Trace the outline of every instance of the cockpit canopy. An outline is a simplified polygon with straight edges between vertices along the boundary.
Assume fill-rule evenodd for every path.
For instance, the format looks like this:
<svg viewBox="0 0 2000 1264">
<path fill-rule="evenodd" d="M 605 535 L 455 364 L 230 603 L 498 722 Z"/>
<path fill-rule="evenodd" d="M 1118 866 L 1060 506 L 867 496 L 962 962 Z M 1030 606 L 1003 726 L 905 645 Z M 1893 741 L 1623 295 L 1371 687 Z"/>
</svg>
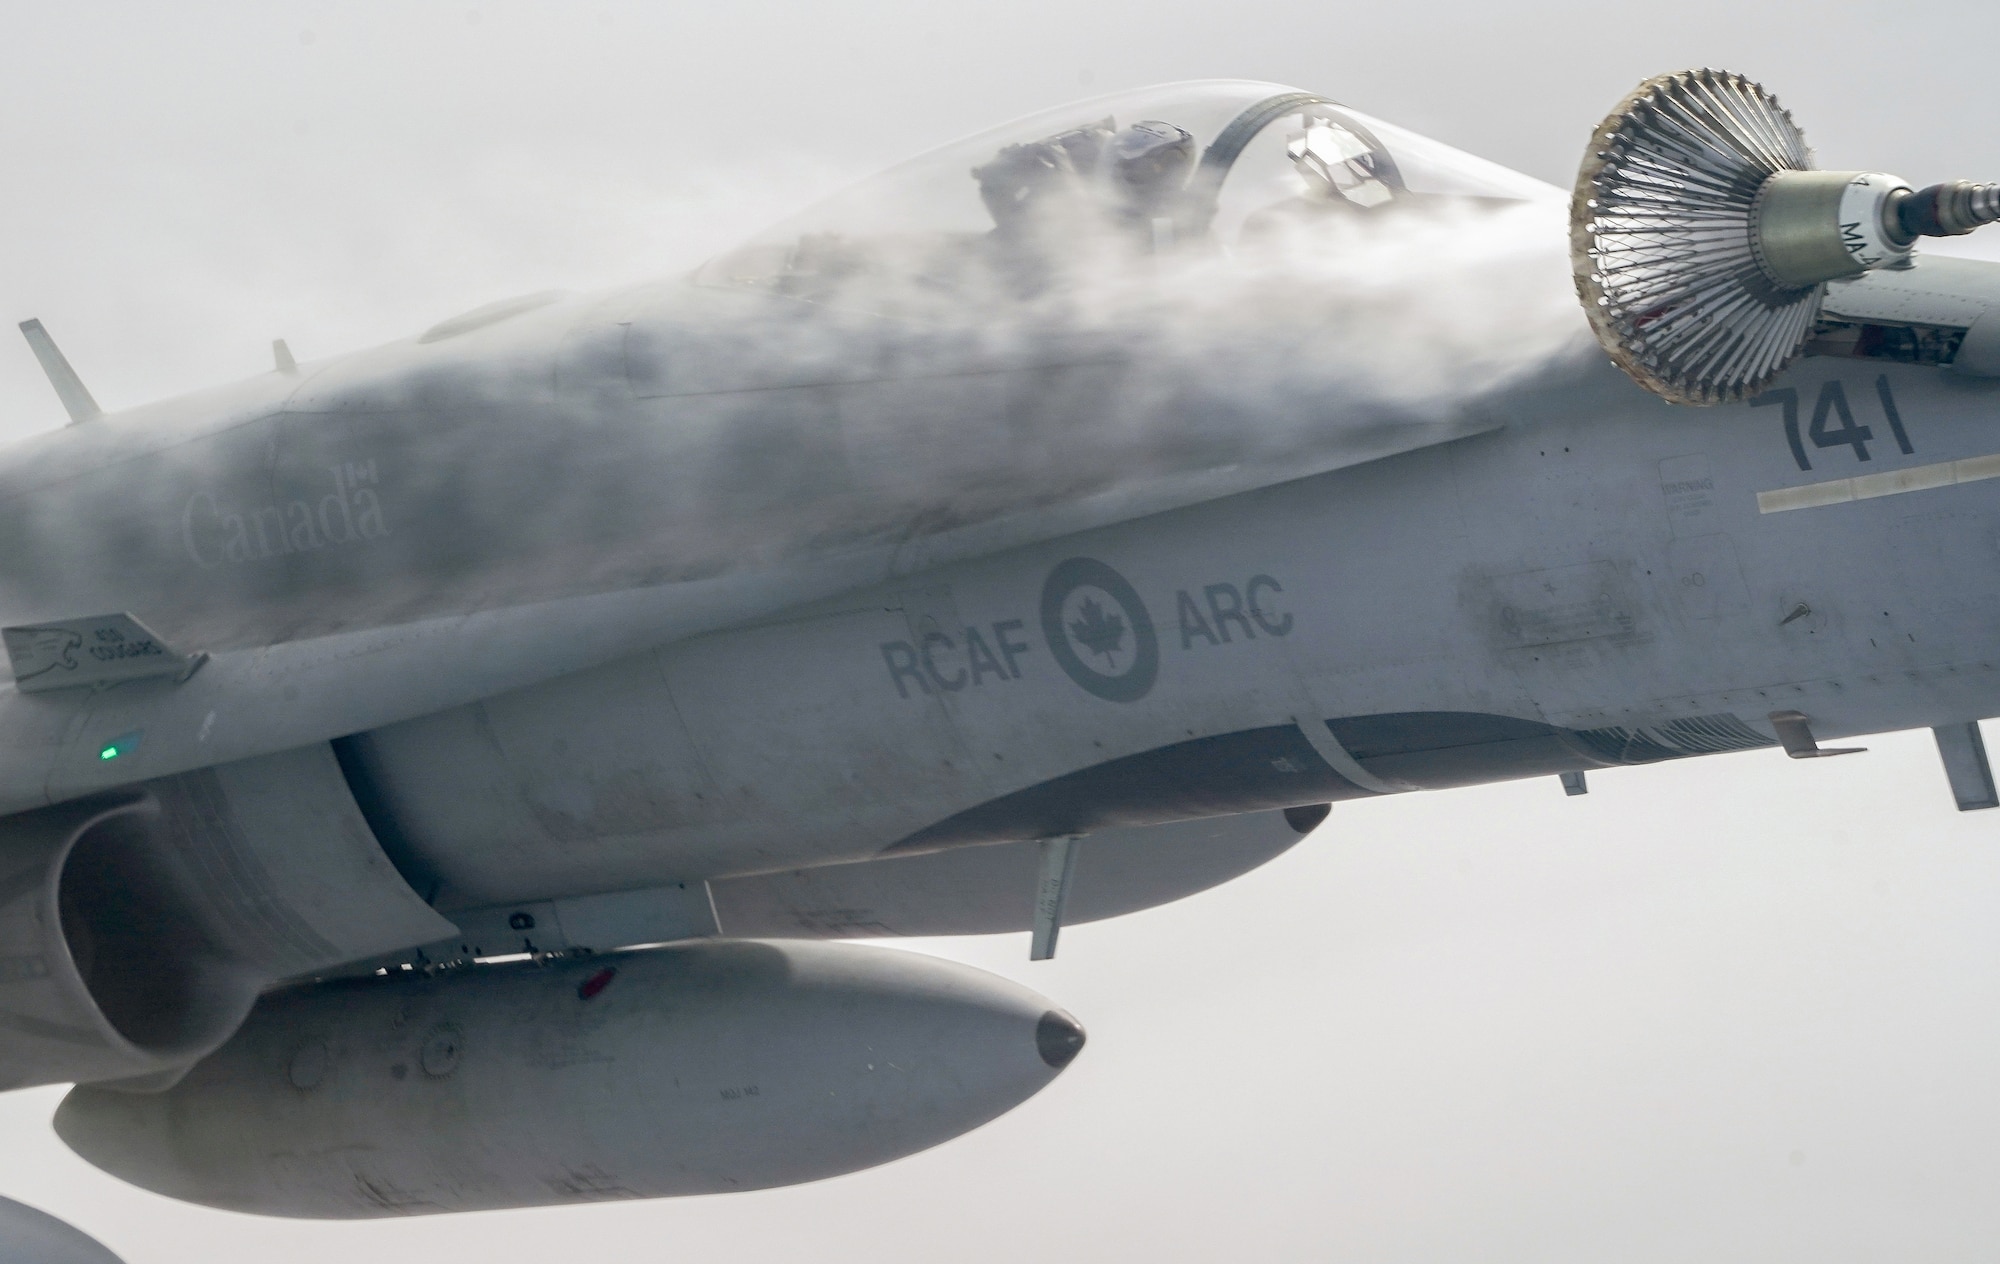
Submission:
<svg viewBox="0 0 2000 1264">
<path fill-rule="evenodd" d="M 818 205 L 703 267 L 697 280 L 708 285 L 744 287 L 815 301 L 859 300 L 869 307 L 898 294 L 1026 296 L 1042 292 L 1079 259 L 1124 261 L 1169 253 L 1242 249 L 1291 228 L 1424 206 L 1531 201 L 1561 196 L 1552 187 L 1314 95 L 1267 82 L 1216 80 L 1175 84 L 1097 98 L 1034 115 L 909 160 Z"/>
</svg>

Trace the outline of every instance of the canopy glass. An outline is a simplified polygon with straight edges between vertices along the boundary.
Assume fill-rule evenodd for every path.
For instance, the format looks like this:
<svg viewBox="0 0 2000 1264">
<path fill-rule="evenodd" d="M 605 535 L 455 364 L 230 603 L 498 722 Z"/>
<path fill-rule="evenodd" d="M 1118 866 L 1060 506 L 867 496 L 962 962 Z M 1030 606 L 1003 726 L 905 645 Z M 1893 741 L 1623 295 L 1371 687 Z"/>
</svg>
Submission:
<svg viewBox="0 0 2000 1264">
<path fill-rule="evenodd" d="M 1562 196 L 1548 185 L 1306 92 L 1264 82 L 1216 80 L 1173 84 L 1097 98 L 1029 116 L 912 159 L 840 193 L 707 264 L 697 276 L 703 284 L 750 288 L 816 301 L 875 306 L 917 293 L 982 297 L 1041 294 L 1078 259 L 1129 261 L 1169 252 L 1238 249 L 1274 232 L 1323 219 L 1375 215 L 1427 204 L 1513 202 Z"/>
</svg>

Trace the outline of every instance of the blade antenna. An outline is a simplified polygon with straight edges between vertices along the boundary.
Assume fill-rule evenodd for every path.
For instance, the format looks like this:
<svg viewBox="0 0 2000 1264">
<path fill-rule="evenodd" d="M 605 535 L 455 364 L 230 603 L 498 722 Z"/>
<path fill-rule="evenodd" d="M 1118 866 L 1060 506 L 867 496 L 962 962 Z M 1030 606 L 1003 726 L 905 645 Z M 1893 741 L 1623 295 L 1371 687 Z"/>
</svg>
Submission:
<svg viewBox="0 0 2000 1264">
<path fill-rule="evenodd" d="M 103 415 L 101 409 L 39 320 L 30 319 L 21 323 L 19 327 L 69 415 L 71 425 L 95 419 Z"/>
</svg>

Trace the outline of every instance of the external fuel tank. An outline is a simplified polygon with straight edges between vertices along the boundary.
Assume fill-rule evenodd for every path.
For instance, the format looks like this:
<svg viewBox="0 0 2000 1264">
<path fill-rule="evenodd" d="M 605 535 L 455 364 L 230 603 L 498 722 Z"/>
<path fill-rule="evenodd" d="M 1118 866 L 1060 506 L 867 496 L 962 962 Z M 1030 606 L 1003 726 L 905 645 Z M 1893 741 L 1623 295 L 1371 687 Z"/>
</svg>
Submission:
<svg viewBox="0 0 2000 1264">
<path fill-rule="evenodd" d="M 1002 1114 L 1050 1082 L 1082 1047 L 1082 1028 L 1027 989 L 967 967 L 900 951 L 830 944 L 713 941 L 555 962 L 475 966 L 428 977 L 406 973 L 298 988 L 264 998 L 235 1038 L 165 1093 L 75 1089 L 58 1110 L 56 1130 L 77 1153 L 120 1178 L 171 1197 L 237 1211 L 312 1218 L 361 1218 L 736 1191 L 799 1183 L 867 1167 L 937 1144 Z"/>
</svg>

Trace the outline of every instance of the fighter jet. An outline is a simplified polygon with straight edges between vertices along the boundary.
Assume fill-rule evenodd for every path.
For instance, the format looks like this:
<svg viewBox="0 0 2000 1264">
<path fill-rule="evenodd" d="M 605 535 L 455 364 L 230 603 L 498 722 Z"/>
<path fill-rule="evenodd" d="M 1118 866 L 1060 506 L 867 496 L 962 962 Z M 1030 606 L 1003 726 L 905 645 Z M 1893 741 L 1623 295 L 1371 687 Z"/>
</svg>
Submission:
<svg viewBox="0 0 2000 1264">
<path fill-rule="evenodd" d="M 1823 758 L 1854 734 L 1931 727 L 1960 808 L 1996 806 L 1977 720 L 2000 713 L 2000 268 L 1915 249 L 2000 218 L 2000 187 L 1818 170 L 1791 115 L 1750 80 L 1703 69 L 1648 80 L 1595 130 L 1570 195 L 1313 93 L 1267 83 L 1203 80 L 1099 98 L 1017 121 L 893 168 L 684 275 L 608 293 L 525 295 L 350 356 L 299 362 L 282 343 L 260 378 L 107 415 L 39 323 L 23 326 L 73 424 L 0 451 L 0 617 L 13 680 L 0 686 L 0 1070 L 8 1087 L 74 1081 L 55 1128 L 89 1162 L 145 1188 L 210 1206 L 281 1216 L 372 1217 L 744 1190 L 810 1180 L 908 1154 L 980 1125 L 1048 1084 L 1083 1048 L 1079 1022 L 1032 991 L 944 961 L 833 940 L 1021 931 L 1044 960 L 1064 927 L 1184 898 L 1280 856 L 1348 800 L 1533 777 L 1580 795 L 1591 772 L 1764 747 Z"/>
</svg>

